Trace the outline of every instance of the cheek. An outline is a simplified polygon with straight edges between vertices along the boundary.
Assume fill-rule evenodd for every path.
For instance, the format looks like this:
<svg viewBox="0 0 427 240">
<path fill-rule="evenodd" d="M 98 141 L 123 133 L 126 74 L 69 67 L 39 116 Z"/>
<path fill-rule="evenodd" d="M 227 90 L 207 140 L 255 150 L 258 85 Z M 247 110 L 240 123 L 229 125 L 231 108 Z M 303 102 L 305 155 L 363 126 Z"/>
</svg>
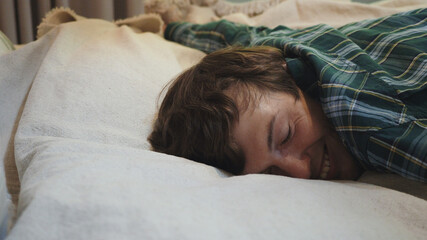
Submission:
<svg viewBox="0 0 427 240">
<path fill-rule="evenodd" d="M 322 126 L 321 122 L 316 120 L 316 119 L 311 118 L 307 118 L 303 120 L 305 121 L 301 121 L 295 125 L 295 139 L 297 139 L 301 142 L 299 143 L 304 145 L 311 144 L 315 141 L 316 141 L 324 136 L 326 131 L 326 127 Z"/>
<path fill-rule="evenodd" d="M 303 123 L 301 127 L 305 129 L 307 134 L 309 134 L 314 135 L 311 137 L 321 137 L 326 135 L 330 129 L 330 125 L 326 116 L 323 112 L 321 105 L 313 100 L 308 100 L 307 103 L 309 107 L 305 108 L 304 112 L 300 112 L 305 116 L 306 120 Z"/>
</svg>

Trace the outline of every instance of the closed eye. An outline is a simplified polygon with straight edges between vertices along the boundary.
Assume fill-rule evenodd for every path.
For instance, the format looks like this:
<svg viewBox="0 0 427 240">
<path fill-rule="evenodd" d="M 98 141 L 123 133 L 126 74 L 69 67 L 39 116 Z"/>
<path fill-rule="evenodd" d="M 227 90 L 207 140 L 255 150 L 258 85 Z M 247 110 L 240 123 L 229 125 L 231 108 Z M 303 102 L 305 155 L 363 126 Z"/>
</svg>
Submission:
<svg viewBox="0 0 427 240">
<path fill-rule="evenodd" d="M 291 132 L 291 128 L 289 124 L 288 128 L 287 135 L 281 143 L 281 145 L 283 145 L 287 143 L 290 139 L 292 135 Z"/>
</svg>

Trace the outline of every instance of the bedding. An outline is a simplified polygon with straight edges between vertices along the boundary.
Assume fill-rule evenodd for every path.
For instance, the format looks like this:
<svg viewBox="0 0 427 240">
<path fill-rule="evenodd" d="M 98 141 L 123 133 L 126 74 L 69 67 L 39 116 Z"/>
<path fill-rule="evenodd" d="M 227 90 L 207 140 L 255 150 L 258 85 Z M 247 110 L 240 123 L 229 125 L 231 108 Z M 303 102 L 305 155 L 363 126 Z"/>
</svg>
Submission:
<svg viewBox="0 0 427 240">
<path fill-rule="evenodd" d="M 315 181 L 265 175 L 232 176 L 218 169 L 173 156 L 152 152 L 146 139 L 155 113 L 158 95 L 169 80 L 199 60 L 205 53 L 166 40 L 159 35 L 162 23 L 157 16 L 152 15 L 144 17 L 145 25 L 113 23 L 97 19 L 81 18 L 49 28 L 35 41 L 7 54 L 0 55 L 0 84 L 2 140 L 1 151 L 8 166 L 14 166 L 20 182 L 11 181 L 14 171 L 6 169 L 9 190 L 17 203 L 16 218 L 6 239 L 220 239 L 310 239 L 315 238 L 350 239 L 423 239 L 427 233 L 427 201 L 411 195 L 370 184 L 350 181 Z M 11 186 L 21 186 L 13 192 Z"/>
<path fill-rule="evenodd" d="M 426 7 L 427 3 L 423 0 L 387 0 L 379 1 L 369 4 L 365 4 L 354 2 L 347 0 L 281 0 L 259 1 L 260 2 L 269 2 L 265 4 L 257 4 L 258 0 L 229 7 L 224 7 L 224 5 L 233 5 L 220 0 L 204 4 L 210 6 L 200 6 L 203 4 L 190 4 L 190 1 L 182 0 L 145 0 L 145 13 L 159 13 L 167 22 L 182 21 L 201 24 L 222 19 L 254 26 L 264 26 L 273 28 L 279 25 L 284 25 L 290 28 L 299 29 L 322 23 L 329 25 L 333 27 L 338 27 L 346 24 L 371 18 L 376 18 L 414 9 Z M 259 5 L 257 6 L 261 8 L 251 9 L 251 5 Z M 249 14 L 254 11 L 258 14 Z"/>
<path fill-rule="evenodd" d="M 7 234 L 8 226 L 9 221 L 12 214 L 8 213 L 12 206 L 10 195 L 8 192 L 6 181 L 5 171 L 5 167 L 2 163 L 0 166 L 0 239 L 4 239 Z M 4 156 L 6 152 L 6 147 L 9 143 L 10 135 L 10 131 L 9 133 L 10 126 L 4 125 L 8 122 L 7 120 L 8 112 L 4 111 L 7 104 L 7 100 L 3 96 L 0 100 L 0 121 L 1 125 L 0 132 L 0 156 Z M 8 37 L 4 33 L 0 31 L 0 56 L 9 53 L 15 49 L 12 43 Z M 4 87 L 4 86 L 0 80 L 0 89 Z"/>
</svg>

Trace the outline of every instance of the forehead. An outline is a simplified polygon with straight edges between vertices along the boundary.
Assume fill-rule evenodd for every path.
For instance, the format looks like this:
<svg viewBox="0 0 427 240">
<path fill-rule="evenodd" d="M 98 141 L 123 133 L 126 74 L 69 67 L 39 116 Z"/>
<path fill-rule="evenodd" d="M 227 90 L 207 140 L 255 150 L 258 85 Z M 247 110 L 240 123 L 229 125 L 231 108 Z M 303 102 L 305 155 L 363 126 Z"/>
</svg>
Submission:
<svg viewBox="0 0 427 240">
<path fill-rule="evenodd" d="M 237 84 L 232 86 L 224 91 L 227 96 L 231 98 L 238 109 L 239 113 L 239 117 L 245 114 L 251 115 L 255 110 L 264 111 L 270 108 L 279 107 L 280 104 L 284 108 L 293 108 L 298 98 L 291 94 L 286 92 L 259 88 L 255 86 L 251 85 L 243 84 Z"/>
<path fill-rule="evenodd" d="M 267 101 L 270 94 L 275 93 L 270 90 L 262 90 L 256 87 L 250 85 L 242 84 L 237 84 L 225 90 L 225 94 L 232 99 L 234 103 L 238 109 L 240 116 L 247 112 L 247 111 L 251 112 L 255 110 L 257 106 L 258 106 L 263 102 Z"/>
<path fill-rule="evenodd" d="M 233 134 L 237 141 L 241 143 L 244 138 L 249 138 L 253 141 L 265 135 L 272 118 L 279 117 L 283 120 L 289 120 L 292 118 L 297 116 L 300 111 L 299 104 L 296 104 L 297 100 L 295 97 L 287 93 L 281 92 L 276 92 L 260 93 L 258 92 L 256 96 L 246 98 L 242 95 L 238 96 L 236 100 L 236 104 L 239 111 L 239 117 L 233 125 Z"/>
<path fill-rule="evenodd" d="M 297 100 L 292 95 L 281 92 L 277 92 L 259 93 L 258 91 L 257 95 L 243 98 L 244 95 L 240 95 L 235 101 L 239 112 L 239 116 L 234 125 L 235 131 L 242 129 L 247 132 L 256 132 L 261 130 L 264 125 L 268 125 L 272 118 L 278 115 L 282 118 L 291 118 L 294 114 L 291 113 L 299 112 L 298 105 L 295 104 Z"/>
</svg>

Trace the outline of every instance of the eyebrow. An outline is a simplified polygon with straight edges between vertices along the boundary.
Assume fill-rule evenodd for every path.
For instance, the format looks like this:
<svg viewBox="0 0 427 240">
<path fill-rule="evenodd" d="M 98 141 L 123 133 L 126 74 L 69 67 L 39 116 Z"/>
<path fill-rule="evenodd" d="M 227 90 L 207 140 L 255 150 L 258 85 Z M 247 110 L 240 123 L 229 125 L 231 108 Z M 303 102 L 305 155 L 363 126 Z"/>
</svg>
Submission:
<svg viewBox="0 0 427 240">
<path fill-rule="evenodd" d="M 269 123 L 267 127 L 268 128 L 267 143 L 269 151 L 272 151 L 272 143 L 273 127 L 276 119 L 276 115 L 275 114 Z"/>
</svg>

